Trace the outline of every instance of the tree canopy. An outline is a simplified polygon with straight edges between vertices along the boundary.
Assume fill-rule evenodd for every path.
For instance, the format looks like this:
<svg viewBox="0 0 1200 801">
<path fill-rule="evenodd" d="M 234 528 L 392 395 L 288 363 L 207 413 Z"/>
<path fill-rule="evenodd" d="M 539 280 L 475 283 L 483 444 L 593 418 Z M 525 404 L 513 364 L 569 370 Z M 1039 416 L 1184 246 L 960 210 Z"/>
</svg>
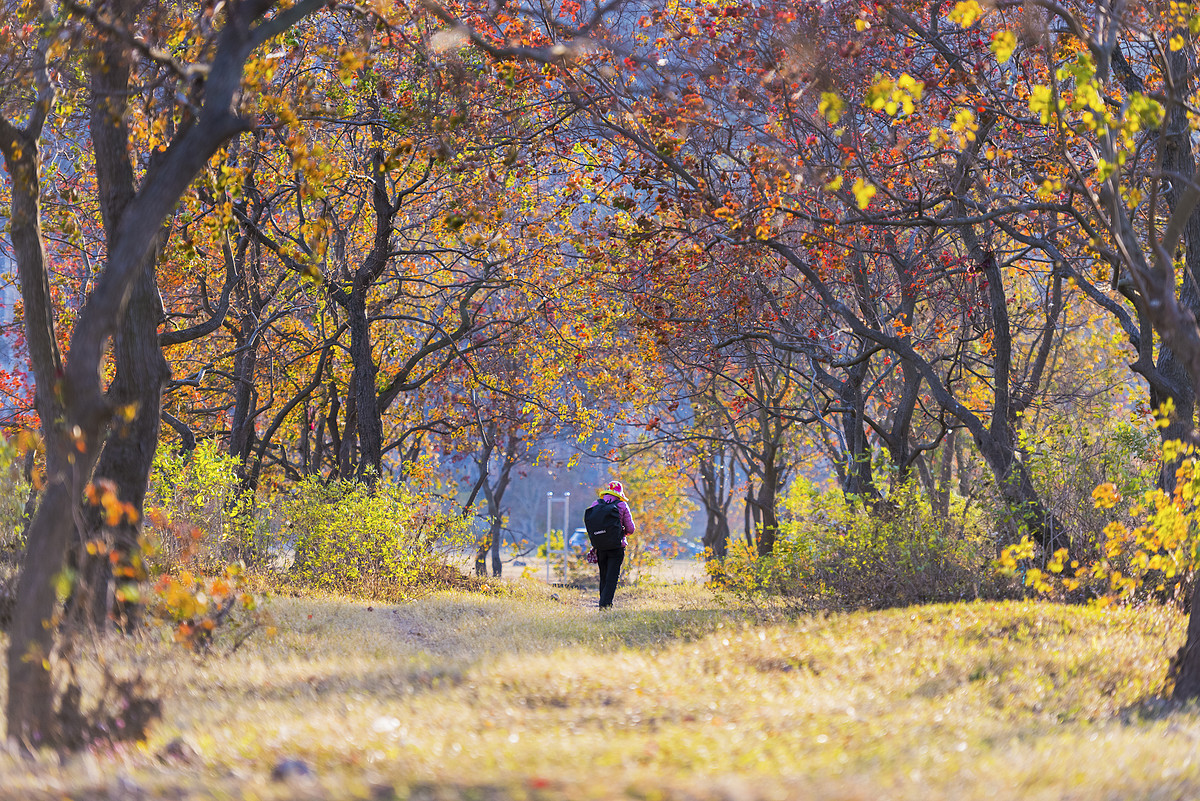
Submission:
<svg viewBox="0 0 1200 801">
<path fill-rule="evenodd" d="M 1200 10 L 1187 3 L 1040 2 L 870 3 L 762 0 L 521 4 L 238 0 L 169 4 L 143 0 L 10 2 L 0 32 L 0 135 L 9 249 L 20 288 L 18 363 L 0 374 L 6 395 L 20 400 L 9 424 L 39 427 L 37 510 L 29 522 L 9 654 L 8 733 L 32 743 L 55 736 L 55 688 L 49 658 L 61 625 L 136 626 L 140 605 L 121 586 L 142 577 L 140 530 L 158 439 L 183 452 L 217 441 L 250 498 L 265 498 L 307 481 L 374 483 L 433 468 L 464 515 L 484 518 L 475 550 L 477 571 L 498 558 L 514 476 L 554 460 L 573 466 L 584 455 L 625 466 L 665 498 L 688 484 L 707 516 L 705 543 L 719 560 L 731 544 L 731 502 L 740 498 L 753 551 L 769 558 L 782 532 L 781 505 L 797 477 L 827 475 L 849 499 L 884 515 L 917 483 L 946 517 L 952 494 L 992 499 L 991 547 L 1031 543 L 1047 563 L 1099 547 L 1037 461 L 1057 426 L 1114 413 L 1149 431 L 1157 409 L 1164 452 L 1157 484 L 1170 493 L 1194 442 L 1200 375 L 1200 192 L 1193 141 Z M 1176 688 L 1185 697 L 1200 693 L 1200 660 L 1187 645 Z M 64 569 L 74 578 L 64 605 L 55 593 Z"/>
</svg>

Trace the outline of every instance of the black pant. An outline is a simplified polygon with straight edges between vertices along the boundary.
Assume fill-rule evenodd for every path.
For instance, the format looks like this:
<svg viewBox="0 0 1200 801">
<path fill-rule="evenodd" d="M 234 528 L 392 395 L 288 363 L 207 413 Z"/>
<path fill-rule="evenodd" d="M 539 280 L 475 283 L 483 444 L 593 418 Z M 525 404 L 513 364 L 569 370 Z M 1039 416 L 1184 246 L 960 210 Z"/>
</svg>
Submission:
<svg viewBox="0 0 1200 801">
<path fill-rule="evenodd" d="M 599 608 L 606 608 L 612 606 L 616 589 L 620 576 L 620 570 L 625 554 L 625 548 L 618 548 L 597 551 L 600 582 Z"/>
</svg>

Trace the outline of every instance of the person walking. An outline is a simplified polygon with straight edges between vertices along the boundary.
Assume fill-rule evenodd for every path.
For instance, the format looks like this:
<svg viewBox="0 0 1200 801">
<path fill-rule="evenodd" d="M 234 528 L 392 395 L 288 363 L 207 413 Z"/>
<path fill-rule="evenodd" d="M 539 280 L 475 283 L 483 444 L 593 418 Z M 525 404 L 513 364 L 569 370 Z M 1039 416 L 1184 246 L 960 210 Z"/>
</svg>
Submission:
<svg viewBox="0 0 1200 801">
<path fill-rule="evenodd" d="M 635 526 L 621 482 L 615 480 L 609 482 L 607 486 L 598 490 L 598 498 L 589 508 L 589 512 L 603 504 L 615 506 L 615 518 L 619 520 L 620 538 L 593 538 L 593 543 L 600 542 L 595 547 L 600 580 L 599 593 L 599 608 L 604 609 L 612 606 L 628 541 L 627 536 L 635 532 Z M 585 514 L 585 520 L 594 515 Z M 589 533 L 594 528 L 589 524 Z"/>
</svg>

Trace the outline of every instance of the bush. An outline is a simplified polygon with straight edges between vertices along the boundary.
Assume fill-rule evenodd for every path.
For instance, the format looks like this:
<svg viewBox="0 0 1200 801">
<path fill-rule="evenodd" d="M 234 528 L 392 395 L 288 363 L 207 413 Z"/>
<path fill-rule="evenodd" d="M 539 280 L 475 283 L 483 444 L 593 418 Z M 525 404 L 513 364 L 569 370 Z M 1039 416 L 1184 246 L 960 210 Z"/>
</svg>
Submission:
<svg viewBox="0 0 1200 801">
<path fill-rule="evenodd" d="M 386 599 L 404 598 L 423 585 L 440 580 L 446 574 L 449 551 L 470 546 L 474 542 L 468 520 L 415 494 L 404 485 L 381 479 L 374 486 L 348 481 L 324 483 L 314 476 L 297 485 L 293 496 L 282 504 L 281 512 L 288 523 L 288 533 L 294 553 L 289 576 L 306 587 Z"/>
<path fill-rule="evenodd" d="M 9 556 L 13 559 L 24 548 L 23 535 L 26 522 L 25 505 L 29 497 L 30 487 L 25 478 L 23 462 L 26 452 L 33 447 L 33 437 L 26 432 L 13 440 L 0 439 L 0 557 Z"/>
<path fill-rule="evenodd" d="M 151 572 L 184 566 L 203 574 L 217 574 L 230 562 L 256 563 L 264 557 L 271 516 L 257 507 L 253 493 L 241 486 L 237 471 L 237 460 L 222 451 L 217 440 L 200 442 L 194 450 L 183 453 L 165 445 L 160 447 L 154 462 L 145 506 L 148 532 L 153 541 Z"/>
<path fill-rule="evenodd" d="M 912 481 L 872 509 L 847 501 L 840 491 L 821 491 L 803 480 L 794 487 L 788 502 L 796 519 L 783 523 L 772 555 L 759 557 L 744 543 L 733 544 L 725 561 L 708 563 L 713 585 L 748 600 L 760 601 L 771 598 L 793 608 L 874 608 L 1012 594 L 1011 582 L 998 574 L 990 565 L 990 542 L 954 514 L 944 520 L 934 516 L 928 500 Z"/>
<path fill-rule="evenodd" d="M 1159 434 L 1151 425 L 1136 425 L 1120 419 L 1102 424 L 1084 417 L 1080 419 L 1068 419 L 1040 429 L 1036 437 L 1023 431 L 1020 442 L 1025 451 L 1025 462 L 1045 504 L 1072 534 L 1071 557 L 1084 564 L 1103 559 L 1103 529 L 1111 521 L 1107 511 L 1093 504 L 1092 493 L 1098 485 L 1110 483 L 1122 498 L 1140 498 L 1156 488 L 1159 469 Z"/>
<path fill-rule="evenodd" d="M 1163 443 L 1163 461 L 1169 463 L 1179 460 L 1174 491 L 1170 492 L 1157 488 L 1141 491 L 1129 497 L 1117 482 L 1102 483 L 1092 491 L 1092 507 L 1110 520 L 1099 534 L 1055 552 L 1047 559 L 1039 553 L 1028 537 L 1003 550 L 998 561 L 1001 568 L 1040 595 L 1062 600 L 1090 599 L 1102 604 L 1171 601 L 1184 610 L 1190 610 L 1200 557 L 1200 466 L 1194 445 L 1174 441 Z"/>
</svg>

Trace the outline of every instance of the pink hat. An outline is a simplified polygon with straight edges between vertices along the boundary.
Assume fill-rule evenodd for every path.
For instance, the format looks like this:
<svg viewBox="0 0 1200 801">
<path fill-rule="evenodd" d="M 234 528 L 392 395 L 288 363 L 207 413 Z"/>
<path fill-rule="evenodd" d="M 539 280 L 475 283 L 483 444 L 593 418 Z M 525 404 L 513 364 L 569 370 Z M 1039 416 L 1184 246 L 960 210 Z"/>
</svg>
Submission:
<svg viewBox="0 0 1200 801">
<path fill-rule="evenodd" d="M 598 490 L 598 496 L 611 495 L 615 496 L 628 503 L 629 500 L 624 493 L 623 486 L 619 481 L 614 480 L 609 482 L 607 486 Z"/>
</svg>

